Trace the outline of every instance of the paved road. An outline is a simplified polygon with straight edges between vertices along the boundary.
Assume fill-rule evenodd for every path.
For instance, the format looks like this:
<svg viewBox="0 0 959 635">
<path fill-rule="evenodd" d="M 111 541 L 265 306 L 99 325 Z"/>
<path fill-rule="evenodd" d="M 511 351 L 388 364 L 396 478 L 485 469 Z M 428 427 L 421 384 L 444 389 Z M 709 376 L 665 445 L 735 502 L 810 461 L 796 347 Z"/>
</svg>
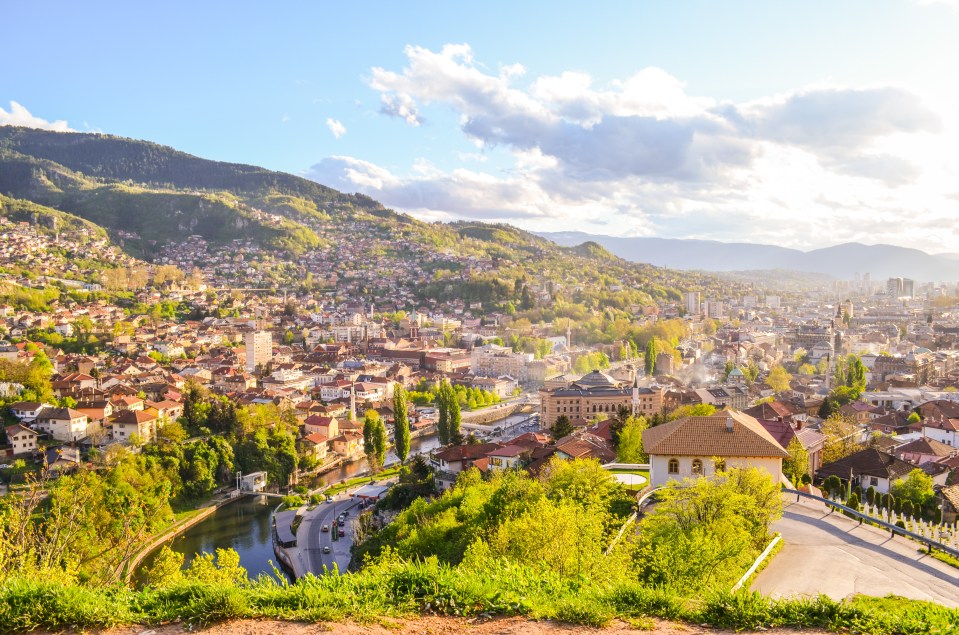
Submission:
<svg viewBox="0 0 959 635">
<path fill-rule="evenodd" d="M 352 545 L 353 526 L 359 502 L 353 500 L 347 495 L 342 494 L 335 497 L 334 503 L 322 503 L 313 510 L 306 513 L 297 531 L 298 546 L 287 550 L 293 560 L 294 571 L 297 577 L 313 572 L 318 575 L 325 569 L 332 570 L 334 562 L 341 573 L 346 571 L 351 559 L 350 549 Z M 342 511 L 349 511 L 348 522 L 344 528 L 346 536 L 332 541 L 333 521 Z M 326 546 L 331 547 L 331 553 L 325 555 L 322 549 Z M 329 531 L 322 532 L 323 525 L 329 526 Z"/>
<path fill-rule="evenodd" d="M 889 533 L 874 527 L 859 525 L 857 521 L 829 511 L 822 503 L 805 499 L 797 503 L 794 496 L 787 496 L 783 518 L 773 525 L 773 530 L 781 532 L 785 543 L 783 548 L 756 578 L 751 588 L 773 597 L 826 595 L 834 599 L 841 599 L 854 594 L 881 596 L 893 594 L 915 599 L 932 601 L 951 607 L 959 607 L 959 570 L 919 552 L 919 544 L 900 537 L 891 538 Z"/>
</svg>

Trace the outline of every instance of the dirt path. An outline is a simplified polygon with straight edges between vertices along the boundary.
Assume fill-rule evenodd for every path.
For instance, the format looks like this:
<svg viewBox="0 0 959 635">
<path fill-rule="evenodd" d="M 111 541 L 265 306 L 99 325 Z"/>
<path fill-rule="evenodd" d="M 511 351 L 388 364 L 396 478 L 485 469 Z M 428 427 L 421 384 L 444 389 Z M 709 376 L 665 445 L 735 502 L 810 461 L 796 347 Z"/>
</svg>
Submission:
<svg viewBox="0 0 959 635">
<path fill-rule="evenodd" d="M 424 617 L 410 620 L 386 620 L 378 624 L 362 625 L 351 623 L 308 623 L 249 620 L 234 621 L 215 625 L 199 631 L 206 635 L 326 635 L 332 633 L 336 635 L 579 635 L 592 634 L 615 635 L 695 635 L 708 633 L 712 635 L 731 635 L 735 632 L 654 620 L 639 620 L 633 625 L 618 622 L 605 628 L 596 628 L 568 625 L 545 621 L 539 622 L 518 617 L 483 620 Z M 180 624 L 150 628 L 133 626 L 102 631 L 97 635 L 180 635 L 199 632 Z M 775 629 L 762 631 L 764 635 L 783 635 L 800 633 L 796 631 Z M 801 635 L 826 635 L 821 631 L 803 630 Z"/>
</svg>

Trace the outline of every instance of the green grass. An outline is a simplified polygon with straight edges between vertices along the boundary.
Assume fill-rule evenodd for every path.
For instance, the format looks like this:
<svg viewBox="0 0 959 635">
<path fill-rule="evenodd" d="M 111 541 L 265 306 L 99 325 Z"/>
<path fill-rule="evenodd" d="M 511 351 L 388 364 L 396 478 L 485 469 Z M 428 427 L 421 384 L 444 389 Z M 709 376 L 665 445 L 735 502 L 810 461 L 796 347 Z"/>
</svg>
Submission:
<svg viewBox="0 0 959 635">
<path fill-rule="evenodd" d="M 333 485 L 322 493 L 330 496 L 335 495 L 349 489 L 373 482 L 374 481 L 379 482 L 399 474 L 401 467 L 398 465 L 393 467 L 387 468 L 372 476 L 366 476 L 358 477 L 345 481 Z"/>
<path fill-rule="evenodd" d="M 183 583 L 167 588 L 135 591 L 125 587 L 97 589 L 54 580 L 8 580 L 0 584 L 0 632 L 11 633 L 40 629 L 92 629 L 128 624 L 158 624 L 180 619 L 190 626 L 236 618 L 260 618 L 306 621 L 331 621 L 354 620 L 368 623 L 388 618 L 432 613 L 457 616 L 494 615 L 520 615 L 535 619 L 550 619 L 599 627 L 619 618 L 628 622 L 653 617 L 731 629 L 812 628 L 879 635 L 913 635 L 956 632 L 959 610 L 896 597 L 878 598 L 856 597 L 849 601 L 835 601 L 824 597 L 800 599 L 774 600 L 752 592 L 712 592 L 696 598 L 683 597 L 679 592 L 645 586 L 638 582 L 597 582 L 583 586 L 582 581 L 507 562 L 482 572 L 441 565 L 436 562 L 388 562 L 357 574 L 308 577 L 292 586 L 264 577 L 243 586 L 227 583 Z"/>
<path fill-rule="evenodd" d="M 947 554 L 934 549 L 929 555 L 933 558 L 956 568 L 959 568 L 959 559 Z M 920 553 L 926 553 L 926 549 L 919 549 Z"/>
</svg>

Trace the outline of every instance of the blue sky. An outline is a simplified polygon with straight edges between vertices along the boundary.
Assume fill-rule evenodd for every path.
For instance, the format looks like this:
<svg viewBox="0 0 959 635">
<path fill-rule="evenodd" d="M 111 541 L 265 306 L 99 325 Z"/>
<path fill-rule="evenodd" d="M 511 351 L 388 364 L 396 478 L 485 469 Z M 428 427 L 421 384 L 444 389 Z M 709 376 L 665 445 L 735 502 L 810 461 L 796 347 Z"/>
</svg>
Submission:
<svg viewBox="0 0 959 635">
<path fill-rule="evenodd" d="M 257 2 L 80 3 L 6 0 L 3 4 L 5 53 L 0 62 L 0 123 L 92 130 L 156 141 L 207 158 L 256 164 L 307 176 L 346 191 L 363 191 L 391 206 L 430 220 L 470 218 L 511 222 L 530 229 L 768 242 L 809 249 L 848 240 L 901 244 L 933 251 L 959 251 L 954 218 L 959 218 L 958 108 L 959 8 L 956 2 L 603 2 L 473 2 Z"/>
</svg>

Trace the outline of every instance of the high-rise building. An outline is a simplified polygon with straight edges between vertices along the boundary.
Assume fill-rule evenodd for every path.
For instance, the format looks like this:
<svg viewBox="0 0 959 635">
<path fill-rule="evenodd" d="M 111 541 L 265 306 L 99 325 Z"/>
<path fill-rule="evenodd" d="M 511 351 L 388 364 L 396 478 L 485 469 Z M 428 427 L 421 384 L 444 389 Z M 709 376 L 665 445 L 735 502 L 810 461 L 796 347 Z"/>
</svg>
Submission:
<svg viewBox="0 0 959 635">
<path fill-rule="evenodd" d="M 685 297 L 685 309 L 687 314 L 692 315 L 698 315 L 701 313 L 700 302 L 700 292 L 686 292 Z"/>
<path fill-rule="evenodd" d="M 267 364 L 272 358 L 272 334 L 268 331 L 253 331 L 245 333 L 244 340 L 246 351 L 246 368 L 247 372 L 252 372 L 256 370 L 257 366 Z"/>
<path fill-rule="evenodd" d="M 915 296 L 915 283 L 913 279 L 903 278 L 902 281 L 901 296 L 911 298 Z"/>
<path fill-rule="evenodd" d="M 887 280 L 886 290 L 888 295 L 895 298 L 901 297 L 903 294 L 903 279 L 900 277 L 894 277 Z"/>
<path fill-rule="evenodd" d="M 780 296 L 776 295 L 767 295 L 765 300 L 767 308 L 774 309 L 779 309 L 781 306 L 780 300 Z"/>
</svg>

